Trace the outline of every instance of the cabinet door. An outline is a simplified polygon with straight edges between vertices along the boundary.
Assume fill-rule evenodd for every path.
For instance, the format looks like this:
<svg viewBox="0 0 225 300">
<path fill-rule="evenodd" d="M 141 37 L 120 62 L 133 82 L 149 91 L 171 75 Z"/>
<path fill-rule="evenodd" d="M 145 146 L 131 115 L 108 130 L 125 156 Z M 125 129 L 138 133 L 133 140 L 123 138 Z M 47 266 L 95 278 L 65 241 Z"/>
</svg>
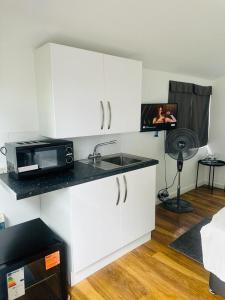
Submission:
<svg viewBox="0 0 225 300">
<path fill-rule="evenodd" d="M 126 173 L 122 175 L 125 185 L 127 185 L 127 197 L 123 198 L 121 218 L 122 222 L 122 228 L 123 244 L 125 245 L 135 240 L 153 230 L 155 226 L 155 178 L 156 166 L 145 168 Z"/>
<path fill-rule="evenodd" d="M 121 223 L 120 206 L 116 204 L 118 200 L 118 192 L 117 177 L 115 176 L 90 182 L 71 188 L 72 200 L 72 238 L 73 250 L 74 272 L 81 270 L 120 248 L 121 244 Z"/>
<path fill-rule="evenodd" d="M 104 98 L 103 58 L 103 54 L 60 45 L 51 45 L 52 75 L 53 94 L 55 111 L 56 133 L 56 137 L 63 138 L 100 134 L 104 131 L 102 125 L 103 119 L 103 115 L 101 103 Z"/>
<path fill-rule="evenodd" d="M 107 108 L 106 111 L 106 129 L 109 133 L 140 131 L 141 103 L 142 67 L 142 62 L 108 55 L 104 55 L 104 63 L 105 85 L 105 104 Z"/>
</svg>

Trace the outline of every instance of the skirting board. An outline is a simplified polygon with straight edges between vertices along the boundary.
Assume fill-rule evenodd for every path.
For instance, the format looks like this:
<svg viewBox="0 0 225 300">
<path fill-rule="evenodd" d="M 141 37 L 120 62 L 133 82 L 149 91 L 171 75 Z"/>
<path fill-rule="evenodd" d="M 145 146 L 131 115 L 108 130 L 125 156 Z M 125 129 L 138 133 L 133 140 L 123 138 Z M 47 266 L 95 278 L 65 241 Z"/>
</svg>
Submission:
<svg viewBox="0 0 225 300">
<path fill-rule="evenodd" d="M 181 187 L 181 194 L 187 193 L 188 192 L 194 189 L 195 189 L 196 186 L 194 182 L 193 184 L 190 185 L 185 187 Z M 171 197 L 175 197 L 177 194 L 177 192 L 176 191 L 172 191 L 170 194 Z M 201 181 L 201 183 L 199 180 L 198 184 L 198 188 L 199 187 L 205 184 L 205 181 Z"/>
<path fill-rule="evenodd" d="M 224 191 L 225 187 L 225 183 L 221 184 L 223 183 L 214 182 L 214 187 L 216 188 L 223 189 Z M 204 183 L 207 184 L 208 184 L 208 182 Z"/>
<path fill-rule="evenodd" d="M 70 285 L 72 286 L 76 284 L 102 268 L 116 260 L 139 246 L 145 243 L 151 239 L 151 232 L 147 234 L 138 239 L 115 252 L 104 258 L 92 265 L 81 271 L 77 273 L 71 273 L 71 280 Z"/>
<path fill-rule="evenodd" d="M 181 189 L 181 194 L 187 193 L 188 192 L 194 189 L 195 189 L 195 184 L 192 184 L 192 185 L 182 188 Z M 214 182 L 214 188 L 225 189 L 225 184 L 219 183 Z M 198 182 L 198 187 L 205 185 L 208 185 L 208 181 L 200 181 L 202 182 Z M 174 197 L 176 196 L 176 192 L 174 191 L 170 193 L 170 197 Z"/>
<path fill-rule="evenodd" d="M 225 187 L 225 183 L 221 183 L 217 182 L 214 181 L 214 188 L 223 189 L 224 191 Z M 203 181 L 203 182 L 198 184 L 198 188 L 199 187 L 203 185 L 208 185 L 208 180 L 207 180 Z"/>
<path fill-rule="evenodd" d="M 188 186 L 182 187 L 181 188 L 181 194 L 187 193 L 188 192 L 194 189 L 195 189 L 195 183 L 192 184 Z M 178 193 L 174 190 L 170 192 L 169 193 L 170 197 L 172 198 L 176 196 L 177 194 Z M 202 186 L 203 185 L 207 183 L 204 181 L 199 182 L 201 181 L 198 182 L 198 187 Z M 157 197 L 156 201 L 156 205 L 160 204 L 161 203 L 159 199 Z"/>
</svg>

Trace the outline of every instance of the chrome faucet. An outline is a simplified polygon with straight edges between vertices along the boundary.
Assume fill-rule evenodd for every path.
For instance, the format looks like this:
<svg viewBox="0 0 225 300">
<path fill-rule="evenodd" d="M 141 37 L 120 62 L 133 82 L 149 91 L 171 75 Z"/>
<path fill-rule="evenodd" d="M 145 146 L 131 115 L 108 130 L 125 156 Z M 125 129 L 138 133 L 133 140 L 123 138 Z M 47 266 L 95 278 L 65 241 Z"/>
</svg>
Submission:
<svg viewBox="0 0 225 300">
<path fill-rule="evenodd" d="M 113 144 L 117 143 L 117 140 L 112 140 L 107 142 L 96 144 L 93 151 L 93 154 L 89 154 L 88 158 L 89 160 L 93 160 L 93 163 L 96 163 L 96 161 L 101 159 L 101 154 L 97 152 L 97 149 L 102 146 Z"/>
</svg>

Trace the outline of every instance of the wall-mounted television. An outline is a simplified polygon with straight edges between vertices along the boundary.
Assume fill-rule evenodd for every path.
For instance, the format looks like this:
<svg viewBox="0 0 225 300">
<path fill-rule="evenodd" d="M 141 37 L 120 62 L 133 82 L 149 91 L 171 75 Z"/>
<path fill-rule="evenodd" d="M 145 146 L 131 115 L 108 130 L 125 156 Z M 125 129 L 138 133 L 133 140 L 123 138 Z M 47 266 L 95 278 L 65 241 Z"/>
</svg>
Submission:
<svg viewBox="0 0 225 300">
<path fill-rule="evenodd" d="M 141 130 L 142 132 L 149 131 L 157 131 L 175 129 L 177 125 L 177 103 L 159 103 L 155 104 L 142 104 L 141 107 Z"/>
</svg>

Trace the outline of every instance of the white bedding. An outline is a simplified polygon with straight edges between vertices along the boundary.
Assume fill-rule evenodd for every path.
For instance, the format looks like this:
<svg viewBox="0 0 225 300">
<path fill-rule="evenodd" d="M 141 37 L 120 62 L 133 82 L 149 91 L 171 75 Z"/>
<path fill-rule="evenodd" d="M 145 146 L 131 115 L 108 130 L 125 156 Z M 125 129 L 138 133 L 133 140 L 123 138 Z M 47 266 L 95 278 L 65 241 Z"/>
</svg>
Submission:
<svg viewBox="0 0 225 300">
<path fill-rule="evenodd" d="M 222 208 L 218 213 L 213 216 L 212 221 L 208 224 L 202 227 L 201 232 L 202 247 L 203 255 L 203 262 L 205 269 L 214 274 L 221 280 L 225 282 L 225 208 Z"/>
</svg>

